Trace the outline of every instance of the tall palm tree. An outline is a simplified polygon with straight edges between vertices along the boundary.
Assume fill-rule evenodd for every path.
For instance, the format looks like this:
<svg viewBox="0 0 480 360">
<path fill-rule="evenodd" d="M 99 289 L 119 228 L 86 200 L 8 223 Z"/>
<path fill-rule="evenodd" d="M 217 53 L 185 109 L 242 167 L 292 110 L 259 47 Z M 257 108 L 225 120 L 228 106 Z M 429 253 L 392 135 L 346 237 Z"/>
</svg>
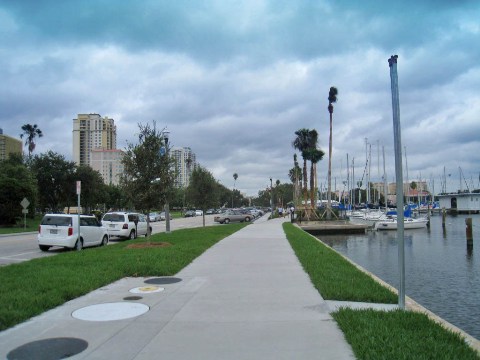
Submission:
<svg viewBox="0 0 480 360">
<path fill-rule="evenodd" d="M 307 155 L 308 159 L 311 163 L 310 176 L 310 201 L 312 205 L 313 207 L 315 203 L 315 193 L 317 188 L 316 183 L 316 165 L 319 161 L 323 159 L 323 157 L 325 154 L 322 150 L 315 148 L 309 148 L 311 149 L 307 150 Z"/>
<path fill-rule="evenodd" d="M 331 169 L 332 147 L 332 124 L 333 112 L 334 108 L 333 105 L 337 100 L 338 91 L 336 87 L 330 87 L 328 99 L 329 102 L 328 109 L 330 116 L 330 122 L 329 145 L 329 151 L 328 174 L 328 179 L 327 202 L 327 220 L 330 220 L 332 211 L 331 208 Z"/>
<path fill-rule="evenodd" d="M 236 181 L 238 179 L 238 175 L 239 174 L 235 173 L 233 175 L 234 180 L 234 184 L 232 194 L 232 207 L 233 209 L 233 205 L 234 193 Z"/>
<path fill-rule="evenodd" d="M 306 205 L 307 201 L 307 158 L 304 156 L 308 154 L 305 152 L 310 146 L 309 135 L 310 137 L 310 130 L 303 128 L 296 131 L 295 134 L 297 136 L 294 140 L 292 144 L 295 149 L 299 150 L 302 155 L 303 161 L 304 161 L 303 166 L 303 172 L 302 176 L 303 180 L 303 192 Z"/>
<path fill-rule="evenodd" d="M 20 134 L 20 138 L 22 138 L 26 135 L 25 146 L 28 146 L 29 157 L 31 157 L 31 155 L 34 150 L 36 145 L 34 140 L 38 136 L 39 138 L 43 136 L 43 135 L 42 131 L 38 128 L 37 124 L 32 125 L 30 124 L 26 124 L 21 127 L 23 133 Z"/>
</svg>

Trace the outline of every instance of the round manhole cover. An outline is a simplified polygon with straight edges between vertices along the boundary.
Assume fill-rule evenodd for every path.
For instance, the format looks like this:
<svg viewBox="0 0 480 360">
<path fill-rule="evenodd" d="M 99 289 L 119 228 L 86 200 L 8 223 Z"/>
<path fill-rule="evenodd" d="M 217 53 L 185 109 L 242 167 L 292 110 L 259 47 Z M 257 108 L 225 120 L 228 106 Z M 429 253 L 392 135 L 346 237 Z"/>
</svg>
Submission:
<svg viewBox="0 0 480 360">
<path fill-rule="evenodd" d="M 165 290 L 164 288 L 156 286 L 146 286 L 142 287 L 139 287 L 129 290 L 131 293 L 140 294 L 155 293 L 160 292 Z"/>
<path fill-rule="evenodd" d="M 76 338 L 50 338 L 27 343 L 11 351 L 7 355 L 7 359 L 10 360 L 16 359 L 17 360 L 28 360 L 32 359 L 41 360 L 45 360 L 62 359 L 70 357 L 80 353 L 88 347 L 88 343 L 84 340 Z"/>
<path fill-rule="evenodd" d="M 173 277 L 160 277 L 156 278 L 153 278 L 146 280 L 145 279 L 145 283 L 150 284 L 160 285 L 171 284 L 176 283 L 182 281 L 182 279 Z"/>
<path fill-rule="evenodd" d="M 117 302 L 115 303 L 107 303 L 88 306 L 77 310 L 72 313 L 73 317 L 80 320 L 93 321 L 110 321 L 127 319 L 141 315 L 148 311 L 149 307 L 145 304 L 128 302 Z"/>
<path fill-rule="evenodd" d="M 128 297 L 124 297 L 123 300 L 131 301 L 136 300 L 140 300 L 144 297 L 138 296 L 126 296 Z"/>
</svg>

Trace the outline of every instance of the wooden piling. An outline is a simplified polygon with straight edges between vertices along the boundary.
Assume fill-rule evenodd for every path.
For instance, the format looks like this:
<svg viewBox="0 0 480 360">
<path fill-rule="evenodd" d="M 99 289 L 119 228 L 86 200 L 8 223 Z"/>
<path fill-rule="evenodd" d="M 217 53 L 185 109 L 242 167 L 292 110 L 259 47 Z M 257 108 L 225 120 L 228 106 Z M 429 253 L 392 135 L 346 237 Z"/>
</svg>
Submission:
<svg viewBox="0 0 480 360">
<path fill-rule="evenodd" d="M 445 228 L 446 216 L 446 211 L 444 206 L 442 209 L 442 227 Z"/>
<path fill-rule="evenodd" d="M 465 219 L 466 227 L 466 231 L 467 247 L 473 247 L 473 233 L 472 218 L 467 218 Z"/>
</svg>

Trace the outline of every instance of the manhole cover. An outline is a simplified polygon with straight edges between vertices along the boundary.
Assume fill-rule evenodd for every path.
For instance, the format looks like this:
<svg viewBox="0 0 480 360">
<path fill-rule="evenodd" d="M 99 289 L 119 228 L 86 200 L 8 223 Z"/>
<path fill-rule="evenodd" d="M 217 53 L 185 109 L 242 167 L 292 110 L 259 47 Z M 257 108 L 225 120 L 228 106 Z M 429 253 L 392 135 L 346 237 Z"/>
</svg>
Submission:
<svg viewBox="0 0 480 360">
<path fill-rule="evenodd" d="M 88 347 L 88 343 L 84 340 L 76 338 L 51 338 L 36 341 L 25 344 L 11 351 L 7 355 L 7 359 L 10 360 L 16 359 L 17 360 L 28 360 L 32 359 L 41 360 L 45 360 L 62 359 L 70 357 L 80 353 Z"/>
<path fill-rule="evenodd" d="M 176 283 L 182 281 L 182 279 L 173 277 L 157 277 L 159 278 L 154 278 L 146 280 L 145 283 L 150 284 L 160 285 L 171 284 Z"/>
<path fill-rule="evenodd" d="M 166 289 L 161 287 L 155 286 L 145 286 L 143 287 L 139 287 L 129 290 L 129 292 L 138 294 L 155 293 L 160 292 L 165 290 Z"/>
<path fill-rule="evenodd" d="M 145 304 L 129 302 L 117 302 L 115 303 L 107 303 L 88 306 L 77 310 L 72 313 L 73 317 L 80 320 L 93 321 L 110 321 L 127 319 L 141 315 L 148 311 L 149 307 Z"/>
<path fill-rule="evenodd" d="M 128 297 L 124 297 L 123 300 L 128 300 L 126 301 L 131 300 L 129 301 L 134 300 L 139 300 L 143 298 L 144 297 L 138 296 L 126 296 Z"/>
</svg>

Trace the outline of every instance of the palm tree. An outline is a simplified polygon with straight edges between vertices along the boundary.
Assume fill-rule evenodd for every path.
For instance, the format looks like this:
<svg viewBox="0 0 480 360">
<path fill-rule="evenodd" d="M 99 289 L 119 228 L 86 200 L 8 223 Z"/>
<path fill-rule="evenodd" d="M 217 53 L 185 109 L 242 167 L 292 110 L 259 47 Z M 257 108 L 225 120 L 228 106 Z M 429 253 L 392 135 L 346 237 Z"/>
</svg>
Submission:
<svg viewBox="0 0 480 360">
<path fill-rule="evenodd" d="M 236 181 L 238 179 L 238 175 L 239 174 L 235 173 L 233 175 L 234 180 L 234 184 L 232 194 L 232 207 L 233 209 L 233 205 L 234 193 Z"/>
<path fill-rule="evenodd" d="M 34 141 L 37 135 L 40 139 L 43 135 L 42 131 L 38 128 L 37 124 L 32 125 L 30 124 L 26 124 L 21 127 L 22 131 L 24 132 L 20 134 L 20 138 L 23 138 L 24 134 L 26 136 L 25 145 L 26 146 L 28 146 L 29 156 L 30 157 L 35 148 L 36 145 Z"/>
<path fill-rule="evenodd" d="M 336 87 L 330 87 L 328 99 L 329 103 L 328 109 L 330 116 L 330 122 L 329 145 L 329 152 L 328 175 L 328 179 L 327 202 L 327 220 L 330 220 L 332 211 L 331 208 L 331 169 L 332 147 L 332 122 L 333 112 L 334 108 L 333 105 L 337 100 L 338 91 Z"/>
<path fill-rule="evenodd" d="M 292 144 L 295 149 L 299 150 L 302 155 L 304 161 L 302 179 L 303 177 L 303 192 L 306 205 L 307 201 L 307 158 L 304 156 L 308 154 L 305 152 L 310 146 L 309 135 L 310 137 L 310 130 L 303 128 L 296 131 L 295 134 L 297 136 L 294 140 Z"/>
<path fill-rule="evenodd" d="M 325 154 L 322 150 L 315 148 L 310 148 L 307 152 L 307 157 L 310 162 L 311 162 L 310 179 L 310 200 L 313 207 L 315 203 L 315 195 L 316 187 L 317 189 L 315 178 L 316 180 L 316 165 L 319 161 L 323 159 L 323 157 Z"/>
</svg>

